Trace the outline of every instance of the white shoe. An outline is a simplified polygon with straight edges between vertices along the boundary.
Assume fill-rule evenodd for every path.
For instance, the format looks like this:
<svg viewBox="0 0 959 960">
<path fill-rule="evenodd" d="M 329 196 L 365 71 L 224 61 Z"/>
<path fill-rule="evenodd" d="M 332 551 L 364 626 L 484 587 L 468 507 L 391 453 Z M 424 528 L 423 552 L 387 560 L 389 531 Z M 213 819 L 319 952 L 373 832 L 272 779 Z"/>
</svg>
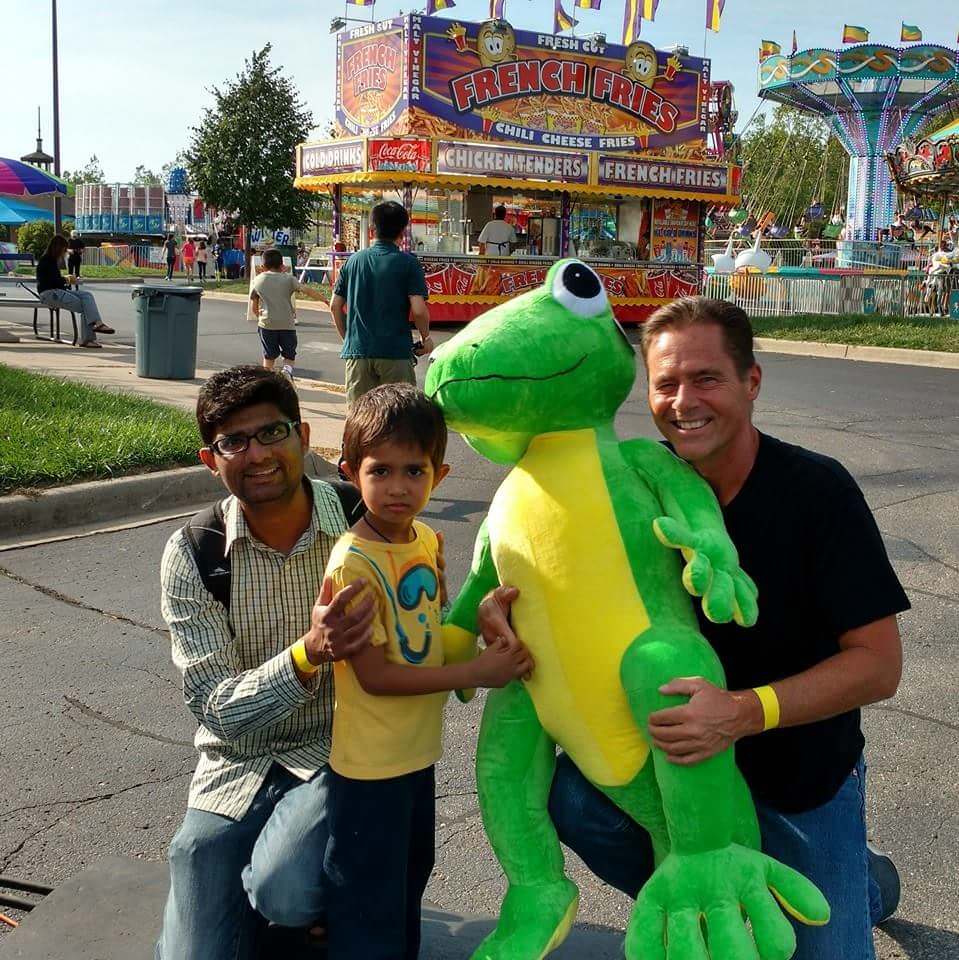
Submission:
<svg viewBox="0 0 959 960">
<path fill-rule="evenodd" d="M 288 378 L 291 382 L 294 381 L 293 366 L 289 364 L 284 364 L 281 369 L 281 373 Z"/>
</svg>

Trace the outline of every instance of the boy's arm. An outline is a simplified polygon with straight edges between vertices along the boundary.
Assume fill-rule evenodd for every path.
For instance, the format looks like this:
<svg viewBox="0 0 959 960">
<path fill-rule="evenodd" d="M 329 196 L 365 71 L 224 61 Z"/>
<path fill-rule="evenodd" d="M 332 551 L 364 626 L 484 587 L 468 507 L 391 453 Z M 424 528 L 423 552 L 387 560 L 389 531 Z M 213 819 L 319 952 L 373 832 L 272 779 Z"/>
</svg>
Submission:
<svg viewBox="0 0 959 960">
<path fill-rule="evenodd" d="M 468 662 L 432 667 L 411 667 L 387 661 L 384 646 L 368 646 L 349 661 L 364 692 L 377 696 L 410 696 L 436 693 L 475 687 L 501 687 L 513 680 L 525 676 L 531 667 L 529 657 L 524 649 L 511 648 L 503 642 L 486 648 L 480 656 Z"/>
<path fill-rule="evenodd" d="M 252 290 L 250 297 L 252 313 L 254 317 L 258 317 L 260 313 L 260 298 L 256 290 Z"/>
</svg>

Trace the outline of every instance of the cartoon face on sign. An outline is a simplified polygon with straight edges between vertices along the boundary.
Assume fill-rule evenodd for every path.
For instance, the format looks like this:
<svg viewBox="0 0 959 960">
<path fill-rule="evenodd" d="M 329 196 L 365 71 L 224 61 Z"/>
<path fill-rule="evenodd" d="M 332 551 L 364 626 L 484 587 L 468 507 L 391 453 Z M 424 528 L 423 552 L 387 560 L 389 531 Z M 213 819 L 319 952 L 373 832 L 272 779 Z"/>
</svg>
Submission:
<svg viewBox="0 0 959 960">
<path fill-rule="evenodd" d="M 656 51 L 649 43 L 638 41 L 629 45 L 625 53 L 623 74 L 630 79 L 634 80 L 648 87 L 652 87 L 656 78 L 658 63 Z"/>
<path fill-rule="evenodd" d="M 514 31 L 510 24 L 503 20 L 493 20 L 482 23 L 477 35 L 477 53 L 482 66 L 489 66 L 514 60 L 516 55 L 516 43 Z"/>
</svg>

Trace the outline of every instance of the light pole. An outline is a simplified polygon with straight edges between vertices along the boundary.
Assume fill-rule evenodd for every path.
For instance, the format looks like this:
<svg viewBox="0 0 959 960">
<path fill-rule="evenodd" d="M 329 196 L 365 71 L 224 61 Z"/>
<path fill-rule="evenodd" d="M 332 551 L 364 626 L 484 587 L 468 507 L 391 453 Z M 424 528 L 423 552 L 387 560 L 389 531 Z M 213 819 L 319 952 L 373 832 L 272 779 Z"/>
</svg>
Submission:
<svg viewBox="0 0 959 960">
<path fill-rule="evenodd" d="M 52 58 L 53 80 L 53 143 L 54 173 L 58 178 L 61 174 L 60 157 L 59 98 L 58 79 L 58 40 L 57 17 L 57 0 L 51 0 L 52 6 Z M 58 191 L 54 196 L 54 206 L 55 232 L 60 234 L 62 226 L 61 195 Z"/>
</svg>

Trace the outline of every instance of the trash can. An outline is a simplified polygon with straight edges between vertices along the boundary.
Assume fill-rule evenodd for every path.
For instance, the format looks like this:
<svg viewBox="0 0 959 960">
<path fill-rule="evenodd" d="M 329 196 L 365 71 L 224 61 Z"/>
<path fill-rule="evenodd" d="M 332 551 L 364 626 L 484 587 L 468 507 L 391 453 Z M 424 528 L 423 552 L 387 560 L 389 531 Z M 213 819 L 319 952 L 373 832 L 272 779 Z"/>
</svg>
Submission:
<svg viewBox="0 0 959 960">
<path fill-rule="evenodd" d="M 170 283 L 145 283 L 132 290 L 132 298 L 136 303 L 137 314 L 135 335 L 136 353 L 136 372 L 138 377 L 165 379 L 191 379 L 195 377 L 198 315 L 203 288 L 196 286 L 180 286 Z"/>
</svg>

